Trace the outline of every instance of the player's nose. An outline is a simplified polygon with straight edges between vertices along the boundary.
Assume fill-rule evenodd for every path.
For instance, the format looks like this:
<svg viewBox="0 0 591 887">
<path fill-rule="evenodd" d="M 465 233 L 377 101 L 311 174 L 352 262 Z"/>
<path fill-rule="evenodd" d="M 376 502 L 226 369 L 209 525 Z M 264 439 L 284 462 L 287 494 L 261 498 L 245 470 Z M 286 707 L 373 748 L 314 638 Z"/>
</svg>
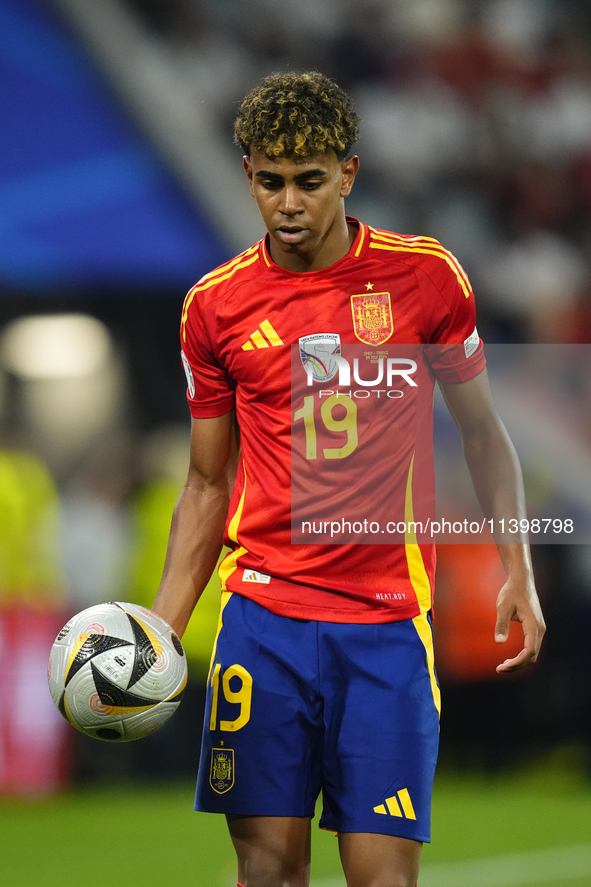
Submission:
<svg viewBox="0 0 591 887">
<path fill-rule="evenodd" d="M 300 190 L 295 186 L 286 185 L 281 192 L 281 199 L 279 209 L 285 215 L 294 215 L 302 210 L 300 195 Z"/>
</svg>

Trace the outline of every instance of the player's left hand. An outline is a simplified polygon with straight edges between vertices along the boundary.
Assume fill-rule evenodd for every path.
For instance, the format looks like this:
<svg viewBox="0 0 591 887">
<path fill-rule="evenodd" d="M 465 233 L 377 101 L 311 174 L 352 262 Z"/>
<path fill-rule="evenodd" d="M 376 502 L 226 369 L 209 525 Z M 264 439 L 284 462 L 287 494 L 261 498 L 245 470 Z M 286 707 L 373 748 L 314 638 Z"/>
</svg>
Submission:
<svg viewBox="0 0 591 887">
<path fill-rule="evenodd" d="M 500 644 L 506 643 L 509 636 L 509 626 L 511 621 L 521 622 L 524 635 L 524 647 L 516 657 L 506 660 L 496 668 L 499 674 L 515 672 L 532 664 L 537 660 L 546 628 L 540 604 L 533 580 L 514 581 L 510 578 L 501 589 L 497 601 L 497 620 L 495 628 L 495 641 Z"/>
</svg>

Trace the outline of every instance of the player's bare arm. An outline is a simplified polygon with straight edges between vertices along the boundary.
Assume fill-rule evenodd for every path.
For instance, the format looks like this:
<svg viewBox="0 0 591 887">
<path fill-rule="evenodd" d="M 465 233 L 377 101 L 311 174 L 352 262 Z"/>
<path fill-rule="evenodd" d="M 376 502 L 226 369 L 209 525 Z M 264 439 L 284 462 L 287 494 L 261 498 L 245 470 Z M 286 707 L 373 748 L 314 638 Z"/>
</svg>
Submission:
<svg viewBox="0 0 591 887">
<path fill-rule="evenodd" d="M 238 448 L 237 429 L 234 410 L 217 418 L 192 419 L 190 461 L 187 479 L 174 510 L 163 575 L 153 610 L 172 625 L 179 636 L 183 635 L 192 612 L 216 565 L 222 546 L 223 532 L 236 471 Z"/>
<path fill-rule="evenodd" d="M 526 518 L 525 500 L 521 470 L 517 455 L 506 430 L 495 409 L 486 371 L 465 383 L 441 385 L 443 395 L 460 432 L 465 456 L 476 494 L 487 519 L 493 518 L 496 527 L 500 518 Z M 498 665 L 498 673 L 515 671 L 536 662 L 545 630 L 545 624 L 535 587 L 529 547 L 526 541 L 516 544 L 497 538 L 497 546 L 508 579 L 498 595 L 495 636 L 498 643 L 504 643 L 508 639 L 510 621 L 520 621 L 524 635 L 524 646 L 519 655 Z"/>
</svg>

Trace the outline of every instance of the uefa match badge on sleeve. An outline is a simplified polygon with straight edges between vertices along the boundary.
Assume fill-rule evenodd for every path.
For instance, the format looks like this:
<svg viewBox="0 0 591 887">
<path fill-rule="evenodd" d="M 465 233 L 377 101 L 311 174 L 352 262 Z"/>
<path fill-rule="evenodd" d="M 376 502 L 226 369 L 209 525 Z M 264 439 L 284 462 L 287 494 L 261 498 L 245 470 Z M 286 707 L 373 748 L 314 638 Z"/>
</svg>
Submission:
<svg viewBox="0 0 591 887">
<path fill-rule="evenodd" d="M 195 393 L 195 384 L 193 374 L 188 360 L 183 350 L 181 350 L 181 356 L 184 369 L 187 381 L 188 389 L 190 397 L 194 399 Z"/>
<path fill-rule="evenodd" d="M 480 341 L 478 332 L 476 326 L 473 332 L 464 342 L 465 355 L 467 359 L 475 352 L 478 347 Z"/>
</svg>

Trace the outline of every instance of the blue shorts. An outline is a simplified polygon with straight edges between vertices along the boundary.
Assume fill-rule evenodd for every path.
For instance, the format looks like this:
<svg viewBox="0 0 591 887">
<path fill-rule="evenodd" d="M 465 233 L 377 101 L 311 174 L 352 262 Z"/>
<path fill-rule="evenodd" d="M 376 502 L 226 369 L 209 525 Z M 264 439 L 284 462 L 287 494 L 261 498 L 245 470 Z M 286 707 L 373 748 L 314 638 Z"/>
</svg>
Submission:
<svg viewBox="0 0 591 887">
<path fill-rule="evenodd" d="M 210 670 L 195 810 L 246 815 L 313 817 L 320 790 L 323 794 L 323 811 L 319 826 L 337 832 L 364 832 L 396 835 L 420 841 L 430 841 L 430 806 L 439 735 L 439 693 L 433 665 L 431 629 L 427 614 L 407 621 L 378 624 L 346 624 L 298 620 L 276 615 L 243 596 L 226 592 L 223 596 L 220 623 Z"/>
</svg>

